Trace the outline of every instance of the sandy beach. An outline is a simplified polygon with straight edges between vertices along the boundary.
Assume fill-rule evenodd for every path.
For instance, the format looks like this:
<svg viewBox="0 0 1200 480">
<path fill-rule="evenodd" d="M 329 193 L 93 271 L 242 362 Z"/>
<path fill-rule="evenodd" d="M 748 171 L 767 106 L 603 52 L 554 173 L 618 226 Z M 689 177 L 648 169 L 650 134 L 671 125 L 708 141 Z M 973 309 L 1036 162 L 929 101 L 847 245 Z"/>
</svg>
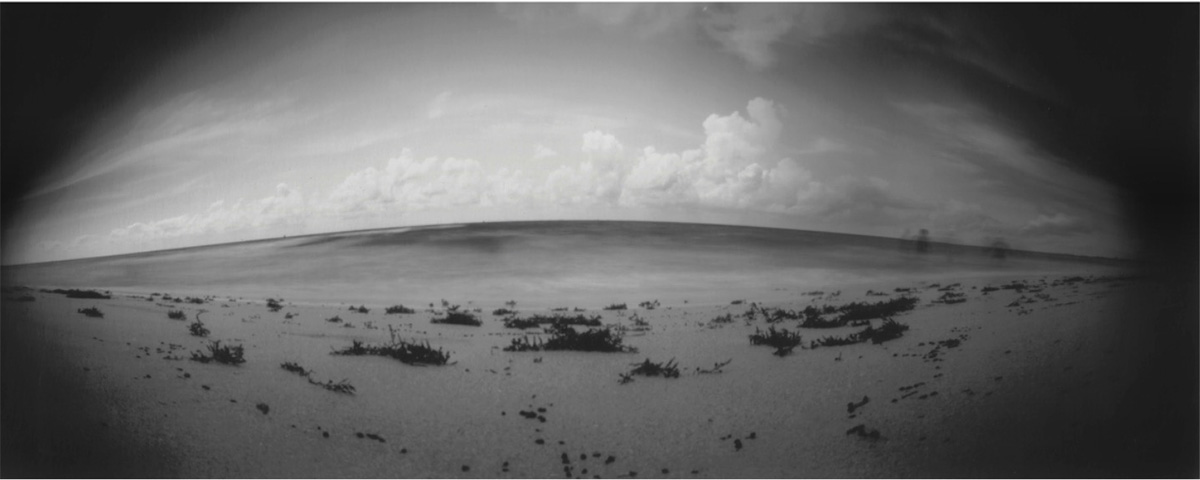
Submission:
<svg viewBox="0 0 1200 480">
<path fill-rule="evenodd" d="M 188 301 L 189 292 L 111 292 L 111 299 L 79 299 L 31 287 L 6 287 L 3 306 L 4 407 L 6 443 L 23 463 L 9 473 L 87 476 L 220 477 L 621 477 L 948 477 L 1107 476 L 1123 401 L 1136 381 L 1136 331 L 1119 320 L 1138 313 L 1132 298 L 1154 298 L 1153 283 L 1093 269 L 1081 275 L 976 276 L 970 279 L 828 286 L 817 291 L 770 292 L 771 303 L 749 295 L 708 294 L 678 303 L 653 303 L 654 293 L 627 299 L 628 310 L 604 310 L 605 303 L 561 305 L 586 311 L 556 312 L 541 308 L 451 300 L 481 320 L 480 327 L 430 323 L 448 310 L 432 298 L 407 303 L 416 313 L 388 315 L 383 304 L 367 304 L 363 314 L 345 304 L 316 304 L 288 297 L 272 312 L 265 298 L 214 296 Z M 917 298 L 914 309 L 891 316 L 909 330 L 885 342 L 820 347 L 810 342 L 829 335 L 844 336 L 864 327 L 802 328 L 799 320 L 769 321 L 762 311 L 898 299 Z M 627 353 L 562 351 L 504 352 L 516 337 L 548 334 L 504 327 L 501 307 L 529 315 L 599 315 L 604 326 L 623 331 Z M 450 353 L 447 366 L 413 366 L 387 357 L 331 355 L 357 341 L 377 345 L 389 342 L 389 331 Z M 770 326 L 800 333 L 804 340 L 790 355 L 776 356 L 771 347 L 751 344 L 747 337 Z M 244 363 L 232 365 L 190 359 L 214 340 L 244 347 Z M 646 359 L 678 365 L 679 377 L 621 376 Z M 352 394 L 328 390 L 315 383 L 344 381 L 355 387 Z M 201 338 L 188 332 L 197 317 L 211 333 Z M 289 362 L 303 367 L 312 381 L 280 367 Z M 79 313 L 90 306 L 102 311 L 102 319 Z M 966 301 L 939 304 L 948 292 Z M 185 313 L 183 321 L 167 317 L 174 309 Z"/>
</svg>

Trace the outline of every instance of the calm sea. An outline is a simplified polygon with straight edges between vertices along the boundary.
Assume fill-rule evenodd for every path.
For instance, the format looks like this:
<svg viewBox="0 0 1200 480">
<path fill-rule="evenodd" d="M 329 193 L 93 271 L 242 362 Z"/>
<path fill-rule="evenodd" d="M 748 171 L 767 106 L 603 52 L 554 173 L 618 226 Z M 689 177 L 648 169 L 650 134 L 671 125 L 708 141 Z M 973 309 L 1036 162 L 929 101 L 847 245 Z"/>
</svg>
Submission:
<svg viewBox="0 0 1200 480">
<path fill-rule="evenodd" d="M 977 247 L 934 245 L 930 253 L 916 254 L 910 245 L 896 239 L 793 230 L 714 225 L 638 222 L 585 222 L 572 221 L 468 224 L 337 233 L 3 268 L 5 285 L 100 288 L 129 292 L 165 292 L 180 295 L 219 295 L 256 299 L 284 297 L 288 301 L 423 305 L 443 299 L 492 307 L 512 298 L 525 306 L 581 306 L 592 309 L 605 304 L 660 299 L 664 302 L 688 301 L 693 304 L 723 304 L 737 298 L 762 299 L 796 295 L 800 291 L 880 281 L 910 282 L 1002 273 L 1057 273 L 1104 266 L 1078 257 L 1014 252 L 1001 262 Z"/>
</svg>

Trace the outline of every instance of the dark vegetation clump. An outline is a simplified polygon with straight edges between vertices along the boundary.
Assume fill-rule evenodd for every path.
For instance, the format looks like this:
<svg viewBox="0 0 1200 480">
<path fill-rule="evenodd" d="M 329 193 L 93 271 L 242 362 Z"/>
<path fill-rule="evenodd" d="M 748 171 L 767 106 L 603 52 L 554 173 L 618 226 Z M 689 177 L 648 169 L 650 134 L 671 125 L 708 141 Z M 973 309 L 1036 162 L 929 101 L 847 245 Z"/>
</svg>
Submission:
<svg viewBox="0 0 1200 480">
<path fill-rule="evenodd" d="M 208 336 L 211 332 L 207 329 L 201 321 L 198 320 L 193 323 L 189 324 L 189 332 L 194 336 L 200 337 L 204 337 Z"/>
<path fill-rule="evenodd" d="M 473 326 L 482 326 L 482 321 L 474 315 L 468 312 L 459 310 L 459 306 L 455 305 L 447 309 L 446 317 L 432 319 L 431 322 L 437 324 L 449 324 Z"/>
<path fill-rule="evenodd" d="M 746 301 L 743 299 L 738 299 L 740 300 L 735 300 L 731 302 L 731 305 L 740 305 L 744 303 Z"/>
<path fill-rule="evenodd" d="M 965 294 L 957 292 L 947 291 L 937 299 L 933 301 L 933 303 L 952 304 L 962 303 L 966 302 Z"/>
<path fill-rule="evenodd" d="M 677 378 L 681 375 L 674 358 L 665 363 L 658 363 L 652 362 L 647 358 L 644 362 L 632 364 L 635 368 L 626 373 L 621 375 L 620 383 L 625 384 L 633 381 L 632 375 L 651 376 L 660 376 L 666 378 Z"/>
<path fill-rule="evenodd" d="M 352 345 L 341 350 L 332 352 L 333 355 L 351 355 L 355 356 L 370 355 L 388 357 L 410 365 L 444 365 L 448 362 L 450 354 L 439 348 L 434 350 L 427 341 L 423 343 L 411 342 L 401 339 L 395 329 L 389 325 L 389 331 L 391 338 L 389 343 L 381 345 L 368 345 L 356 340 L 352 341 Z"/>
<path fill-rule="evenodd" d="M 77 309 L 77 312 L 82 314 L 88 317 L 103 318 L 104 314 L 98 309 L 94 307 L 89 308 Z"/>
<path fill-rule="evenodd" d="M 299 375 L 305 377 L 307 377 L 313 372 L 305 369 L 296 363 L 292 362 L 286 362 L 281 364 L 281 368 L 285 370 Z"/>
<path fill-rule="evenodd" d="M 839 320 L 843 322 L 848 322 L 854 320 L 866 320 L 889 317 L 898 313 L 912 310 L 918 302 L 917 297 L 902 297 L 883 301 L 872 304 L 864 302 L 854 302 L 841 306 Z"/>
<path fill-rule="evenodd" d="M 896 322 L 890 318 L 885 318 L 882 324 L 877 328 L 868 325 L 865 329 L 851 334 L 844 337 L 828 336 L 810 343 L 810 348 L 850 345 L 870 341 L 875 344 L 879 344 L 889 340 L 901 337 L 906 330 L 910 329 L 907 325 Z"/>
<path fill-rule="evenodd" d="M 396 306 L 387 307 L 384 314 L 414 314 L 416 310 L 400 305 L 394 305 Z"/>
<path fill-rule="evenodd" d="M 370 310 L 363 305 L 358 307 L 351 306 L 349 307 L 349 311 L 358 313 L 363 314 L 367 314 Z"/>
<path fill-rule="evenodd" d="M 324 382 L 319 382 L 308 377 L 308 382 L 334 392 L 350 395 L 354 395 L 356 391 L 355 387 L 345 379 L 336 383 L 331 380 L 328 380 Z"/>
<path fill-rule="evenodd" d="M 329 318 L 326 319 L 327 322 L 332 323 L 340 323 L 343 321 L 340 317 L 341 316 L 336 316 Z"/>
<path fill-rule="evenodd" d="M 516 310 L 511 310 L 504 308 L 493 310 L 492 315 L 499 316 L 514 315 L 518 313 Z"/>
<path fill-rule="evenodd" d="M 544 341 L 540 338 L 536 338 L 532 341 L 527 337 L 513 339 L 511 345 L 503 349 L 507 351 L 546 351 L 565 350 L 599 352 L 637 352 L 636 348 L 623 345 L 623 336 L 609 328 L 590 328 L 583 332 L 576 331 L 572 326 L 557 324 L 551 326 L 550 331 L 551 337 Z"/>
<path fill-rule="evenodd" d="M 536 315 L 526 318 L 511 317 L 504 320 L 504 327 L 522 329 L 558 325 L 601 326 L 602 324 L 600 316 L 587 317 L 583 315 L 577 315 L 573 317 L 559 314 L 550 316 Z"/>
<path fill-rule="evenodd" d="M 713 318 L 709 323 L 716 324 L 728 324 L 733 322 L 733 318 L 731 314 L 727 313 L 727 314 Z"/>
<path fill-rule="evenodd" d="M 622 310 L 626 310 L 628 306 L 624 303 L 619 304 L 612 304 L 602 308 L 603 310 L 610 311 Z"/>
<path fill-rule="evenodd" d="M 65 289 L 60 289 L 48 290 L 44 289 L 40 292 L 62 294 L 68 298 L 91 299 L 111 299 L 111 296 L 97 291 L 91 290 Z"/>
<path fill-rule="evenodd" d="M 776 330 L 774 326 L 770 326 L 765 333 L 756 328 L 755 334 L 750 335 L 749 338 L 752 345 L 765 345 L 773 347 L 777 349 L 775 354 L 779 356 L 784 356 L 790 353 L 795 347 L 800 345 L 802 341 L 802 337 L 797 333 L 791 332 L 783 328 Z"/>
<path fill-rule="evenodd" d="M 278 300 L 271 298 L 267 298 L 267 306 L 271 312 L 276 312 L 282 309 L 283 305 L 280 303 L 282 299 Z"/>
<path fill-rule="evenodd" d="M 647 310 L 652 310 L 660 306 L 660 303 L 657 299 L 652 301 L 644 301 L 639 304 L 639 308 L 640 307 Z"/>
<path fill-rule="evenodd" d="M 214 361 L 225 364 L 232 365 L 238 365 L 246 362 L 243 356 L 244 350 L 242 345 L 229 346 L 231 345 L 222 346 L 219 341 L 211 341 L 207 347 L 208 351 L 207 355 L 200 351 L 194 351 L 192 354 L 192 360 L 207 363 Z"/>
<path fill-rule="evenodd" d="M 168 312 L 168 318 L 175 320 L 186 320 L 186 314 L 181 310 L 172 310 Z"/>
</svg>

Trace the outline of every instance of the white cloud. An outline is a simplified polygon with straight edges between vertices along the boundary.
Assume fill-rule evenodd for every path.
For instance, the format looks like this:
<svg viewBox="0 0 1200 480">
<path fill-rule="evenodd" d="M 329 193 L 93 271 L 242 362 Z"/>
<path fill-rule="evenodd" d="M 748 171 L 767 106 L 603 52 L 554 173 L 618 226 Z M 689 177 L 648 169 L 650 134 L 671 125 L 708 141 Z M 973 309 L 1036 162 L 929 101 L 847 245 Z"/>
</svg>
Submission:
<svg viewBox="0 0 1200 480">
<path fill-rule="evenodd" d="M 534 148 L 534 152 L 533 159 L 541 159 L 552 158 L 558 156 L 558 152 L 557 152 L 552 149 L 541 144 L 537 144 Z"/>
<path fill-rule="evenodd" d="M 270 196 L 247 202 L 240 200 L 229 206 L 223 201 L 214 202 L 203 213 L 177 216 L 148 223 L 138 222 L 125 227 L 112 230 L 106 240 L 120 244 L 143 244 L 184 237 L 193 237 L 275 226 L 303 223 L 312 210 L 300 191 L 280 182 L 276 187 L 275 193 Z M 85 240 L 90 243 L 98 239 Z M 83 242 L 83 236 L 76 242 Z"/>
<path fill-rule="evenodd" d="M 622 154 L 624 149 L 623 145 L 613 135 L 597 130 L 587 132 L 583 136 L 583 140 L 582 151 L 587 154 L 598 156 L 614 156 Z"/>
</svg>

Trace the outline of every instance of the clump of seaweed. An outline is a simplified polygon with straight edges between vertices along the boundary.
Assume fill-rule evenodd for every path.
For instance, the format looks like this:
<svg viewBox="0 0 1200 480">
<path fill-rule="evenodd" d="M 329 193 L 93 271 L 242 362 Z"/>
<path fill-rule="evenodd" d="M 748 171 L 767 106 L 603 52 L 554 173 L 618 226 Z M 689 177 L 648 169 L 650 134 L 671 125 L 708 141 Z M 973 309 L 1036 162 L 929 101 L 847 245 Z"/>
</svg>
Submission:
<svg viewBox="0 0 1200 480">
<path fill-rule="evenodd" d="M 733 322 L 733 318 L 731 314 L 728 313 L 722 316 L 718 316 L 709 321 L 714 324 L 728 324 Z"/>
<path fill-rule="evenodd" d="M 448 308 L 445 317 L 432 319 L 430 323 L 441 324 L 449 324 L 473 326 L 482 326 L 482 321 L 474 315 L 465 311 L 460 311 L 458 304 Z"/>
<path fill-rule="evenodd" d="M 77 309 L 77 313 L 80 313 L 88 317 L 103 318 L 104 314 L 98 309 L 94 307 L 89 308 Z"/>
<path fill-rule="evenodd" d="M 384 314 L 412 314 L 416 313 L 414 309 L 406 307 L 402 305 L 394 305 L 396 306 L 387 307 Z"/>
<path fill-rule="evenodd" d="M 111 295 L 102 293 L 94 290 L 62 289 L 58 289 L 50 290 L 42 289 L 41 292 L 46 293 L 64 294 L 67 298 L 88 299 L 111 299 Z"/>
<path fill-rule="evenodd" d="M 791 353 L 793 349 L 801 344 L 802 340 L 802 336 L 797 333 L 791 332 L 784 328 L 777 330 L 771 325 L 765 333 L 756 328 L 755 333 L 749 336 L 750 341 L 752 345 L 766 345 L 776 348 L 775 356 L 785 356 Z"/>
<path fill-rule="evenodd" d="M 186 320 L 186 314 L 181 310 L 172 310 L 168 312 L 168 318 L 175 320 Z"/>
<path fill-rule="evenodd" d="M 603 307 L 603 310 L 609 311 L 626 310 L 628 306 L 624 303 L 619 304 L 613 304 Z"/>
<path fill-rule="evenodd" d="M 200 337 L 204 337 L 208 336 L 211 332 L 204 325 L 201 321 L 197 319 L 194 323 L 189 324 L 189 332 L 194 336 Z"/>
<path fill-rule="evenodd" d="M 947 291 L 937 299 L 933 301 L 933 303 L 954 304 L 966 302 L 965 294 L 957 292 Z"/>
<path fill-rule="evenodd" d="M 352 345 L 332 352 L 333 355 L 356 356 L 371 355 L 388 357 L 410 365 L 445 365 L 451 355 L 440 348 L 434 350 L 427 341 L 423 343 L 411 342 L 401 339 L 395 329 L 389 325 L 389 331 L 391 338 L 389 343 L 381 345 L 368 345 L 358 340 L 352 341 Z"/>
<path fill-rule="evenodd" d="M 356 391 L 355 387 L 349 383 L 347 379 L 343 379 L 342 381 L 335 383 L 331 380 L 328 380 L 324 382 L 319 382 L 308 377 L 308 382 L 334 392 L 350 395 L 354 395 Z"/>
<path fill-rule="evenodd" d="M 550 351 L 561 350 L 634 353 L 637 349 L 623 344 L 623 336 L 609 328 L 590 328 L 583 332 L 578 332 L 571 326 L 567 325 L 555 324 L 549 330 L 551 337 L 545 341 L 536 337 L 532 342 L 526 337 L 513 339 L 510 346 L 504 348 L 505 351 Z"/>
<path fill-rule="evenodd" d="M 897 322 L 890 318 L 885 318 L 881 325 L 877 328 L 869 325 L 864 329 L 844 337 L 830 336 L 811 342 L 810 348 L 850 345 L 870 341 L 875 344 L 879 344 L 902 336 L 904 332 L 908 330 L 909 326 Z"/>
<path fill-rule="evenodd" d="M 308 377 L 312 372 L 311 370 L 307 370 L 298 364 L 293 362 L 284 362 L 280 367 L 285 370 L 299 375 L 304 377 Z"/>
<path fill-rule="evenodd" d="M 644 301 L 639 303 L 639 307 L 648 310 L 652 310 L 660 306 L 660 303 L 657 299 L 652 301 Z"/>
<path fill-rule="evenodd" d="M 625 384 L 633 381 L 632 375 L 651 376 L 660 376 L 666 378 L 677 378 L 681 375 L 674 358 L 665 363 L 658 363 L 652 362 L 647 358 L 644 362 L 632 364 L 635 368 L 626 373 L 621 375 L 620 383 Z"/>
<path fill-rule="evenodd" d="M 242 345 L 236 345 L 232 346 L 228 345 L 222 346 L 220 341 L 211 341 L 207 348 L 209 353 L 207 355 L 200 351 L 193 351 L 191 359 L 203 363 L 208 363 L 214 361 L 224 364 L 233 365 L 238 365 L 245 362 L 244 355 L 244 349 Z"/>
<path fill-rule="evenodd" d="M 498 316 L 514 315 L 518 313 L 516 310 L 510 310 L 506 308 L 501 308 L 493 311 L 491 315 Z"/>
<path fill-rule="evenodd" d="M 367 314 L 370 310 L 363 305 L 358 307 L 351 306 L 349 307 L 349 311 L 358 313 L 363 314 Z"/>
<path fill-rule="evenodd" d="M 569 316 L 558 314 L 550 316 L 536 315 L 526 318 L 511 317 L 504 319 L 504 327 L 521 329 L 534 328 L 550 325 L 569 325 L 592 326 L 601 326 L 602 324 L 600 315 L 589 317 L 583 315 Z"/>
<path fill-rule="evenodd" d="M 335 315 L 334 317 L 327 318 L 326 321 L 330 323 L 340 323 L 343 321 L 340 317 Z"/>
<path fill-rule="evenodd" d="M 278 300 L 271 298 L 267 298 L 267 306 L 271 312 L 276 312 L 283 308 L 283 305 L 280 303 L 282 299 Z"/>
</svg>

